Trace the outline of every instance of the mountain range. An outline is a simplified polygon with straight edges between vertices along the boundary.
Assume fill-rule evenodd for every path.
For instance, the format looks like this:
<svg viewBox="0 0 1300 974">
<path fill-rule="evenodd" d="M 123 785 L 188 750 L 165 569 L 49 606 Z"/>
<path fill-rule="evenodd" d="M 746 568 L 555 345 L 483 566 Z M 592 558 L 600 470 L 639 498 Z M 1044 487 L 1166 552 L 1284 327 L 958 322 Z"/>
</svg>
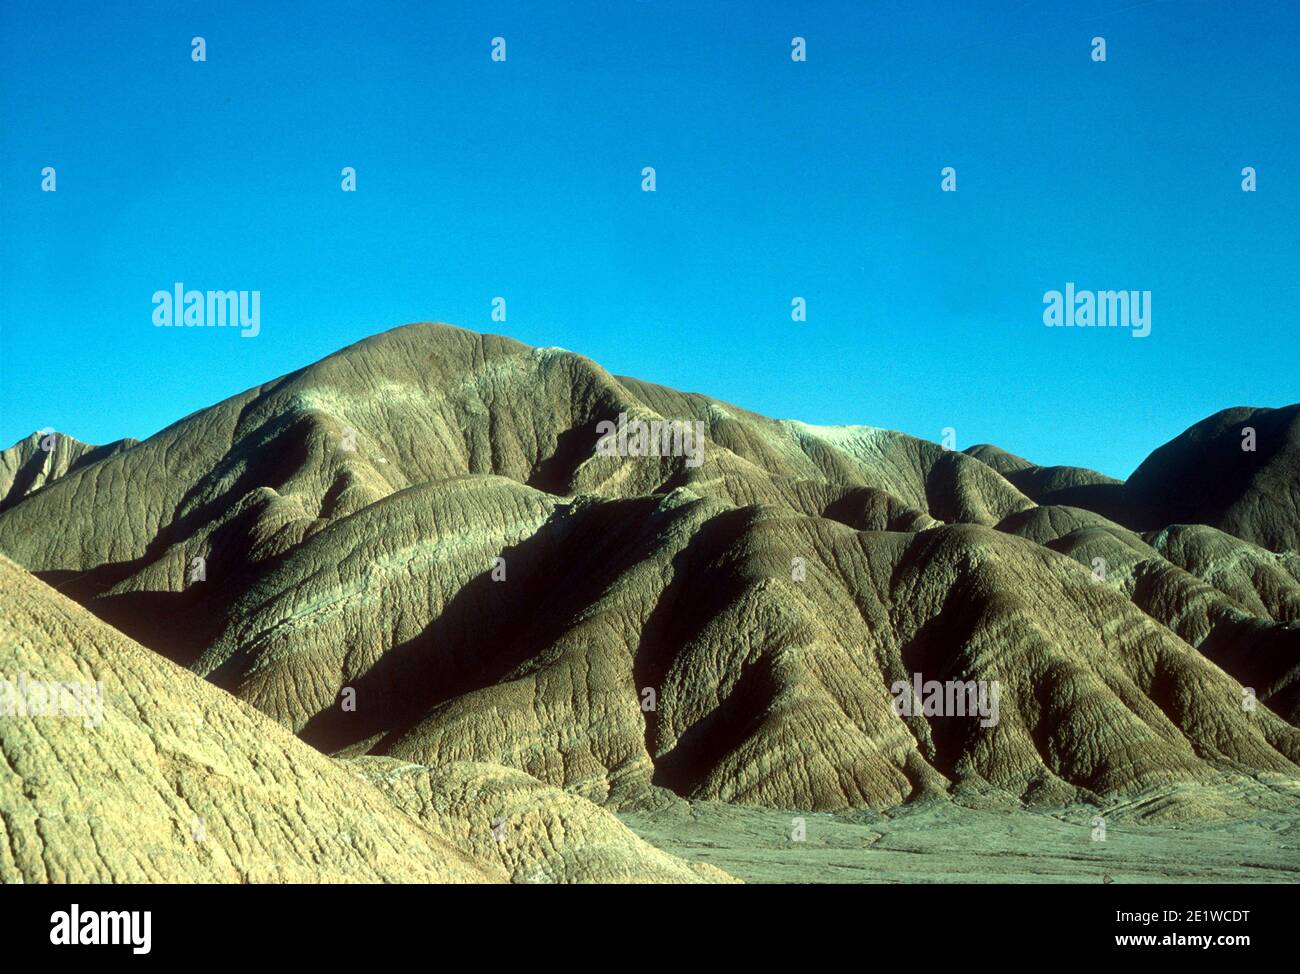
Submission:
<svg viewBox="0 0 1300 974">
<path fill-rule="evenodd" d="M 377 334 L 306 367 L 187 416 L 147 439 L 92 446 L 44 430 L 0 453 L 0 671 L 104 681 L 104 726 L 0 719 L 1 878 L 45 879 L 729 881 L 727 872 L 649 844 L 619 818 L 685 802 L 834 815 L 981 798 L 1028 810 L 1097 805 L 1155 791 L 1183 795 L 1178 817 L 1205 818 L 1197 802 L 1233 780 L 1300 781 L 1300 406 L 1222 409 L 1154 450 L 1125 482 L 1080 467 L 1044 467 L 988 444 L 959 451 L 887 429 L 774 420 L 711 398 L 611 374 L 582 355 L 425 322 Z M 600 429 L 626 421 L 703 424 L 700 455 L 618 455 L 599 448 Z M 999 688 L 996 720 L 897 707 L 898 687 L 918 680 Z"/>
</svg>

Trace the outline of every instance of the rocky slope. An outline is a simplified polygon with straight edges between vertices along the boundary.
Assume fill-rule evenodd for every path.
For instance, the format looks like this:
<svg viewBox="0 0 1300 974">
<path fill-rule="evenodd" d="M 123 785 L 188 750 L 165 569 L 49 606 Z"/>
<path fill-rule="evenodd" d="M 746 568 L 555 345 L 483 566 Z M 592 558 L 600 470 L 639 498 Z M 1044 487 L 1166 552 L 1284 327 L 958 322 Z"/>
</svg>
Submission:
<svg viewBox="0 0 1300 974">
<path fill-rule="evenodd" d="M 87 444 L 65 435 L 51 431 L 36 433 L 0 452 L 0 511 L 75 469 L 86 466 L 134 446 L 138 441 L 126 438 L 100 447 Z"/>
<path fill-rule="evenodd" d="M 391 330 L 184 419 L 132 449 L 75 467 L 0 514 L 0 550 L 141 643 L 205 676 L 326 753 L 405 761 L 437 777 L 450 761 L 507 766 L 547 786 L 618 808 L 642 807 L 664 788 L 686 797 L 810 811 L 887 806 L 977 783 L 1032 802 L 1066 802 L 1237 772 L 1300 775 L 1297 524 L 1300 481 L 1300 408 L 1224 411 L 1160 449 L 1124 484 L 1079 468 L 1041 468 L 990 446 L 960 453 L 892 431 L 771 420 L 719 401 L 609 374 L 583 357 L 430 323 Z M 893 687 L 920 672 L 925 680 L 982 681 L 1000 687 L 998 719 L 895 713 Z M 700 423 L 703 451 L 672 456 L 606 456 L 599 436 L 619 418 Z M 1255 429 L 1256 452 L 1230 451 L 1245 425 Z"/>
<path fill-rule="evenodd" d="M 0 882 L 381 882 L 624 881 L 630 878 L 667 882 L 727 881 L 721 870 L 692 866 L 646 845 L 608 813 L 579 798 L 551 790 L 522 773 L 484 765 L 446 765 L 431 784 L 428 769 L 386 760 L 380 773 L 321 755 L 249 707 L 116 632 L 9 561 L 0 556 L 0 790 Z M 402 801 L 389 794 L 402 781 Z"/>
</svg>

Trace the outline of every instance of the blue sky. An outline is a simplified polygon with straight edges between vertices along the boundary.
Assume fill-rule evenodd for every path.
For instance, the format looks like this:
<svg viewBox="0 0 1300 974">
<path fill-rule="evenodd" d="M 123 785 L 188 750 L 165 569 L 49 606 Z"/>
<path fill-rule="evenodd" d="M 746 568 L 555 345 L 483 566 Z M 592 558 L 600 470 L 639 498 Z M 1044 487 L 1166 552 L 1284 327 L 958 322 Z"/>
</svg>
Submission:
<svg viewBox="0 0 1300 974">
<path fill-rule="evenodd" d="M 437 320 L 584 353 L 612 371 L 712 395 L 775 417 L 884 426 L 935 440 L 953 426 L 959 447 L 991 441 L 1040 463 L 1075 463 L 1123 477 L 1153 448 L 1204 416 L 1231 405 L 1277 406 L 1300 399 L 1300 69 L 1300 7 L 1276 3 L 707 3 L 700 0 L 609 0 L 587 3 L 6 3 L 0 9 L 0 439 L 5 445 L 47 425 L 91 442 L 149 435 L 187 413 L 313 361 L 364 336 L 413 320 Z M 249 340 L 230 330 L 153 328 L 151 295 L 174 284 L 261 291 L 261 335 Z M 1151 290 L 1152 334 L 1043 327 L 1042 295 L 1070 281 L 1082 288 Z M 957 193 L 940 192 L 941 167 L 957 169 Z M 1257 168 L 1258 192 L 1241 192 L 1241 167 Z M 340 191 L 342 167 L 356 167 L 357 193 Z M 192 36 L 206 38 L 207 62 L 190 61 Z M 57 192 L 41 192 L 42 167 L 57 168 Z M 790 300 L 807 298 L 808 321 L 791 321 Z M 1090 39 L 1106 37 L 1107 62 L 1092 62 Z M 789 58 L 794 35 L 807 38 L 807 62 Z M 641 192 L 641 168 L 656 168 L 657 192 Z M 507 61 L 490 60 L 492 37 L 506 37 Z M 507 321 L 490 320 L 496 295 L 507 298 Z"/>
</svg>

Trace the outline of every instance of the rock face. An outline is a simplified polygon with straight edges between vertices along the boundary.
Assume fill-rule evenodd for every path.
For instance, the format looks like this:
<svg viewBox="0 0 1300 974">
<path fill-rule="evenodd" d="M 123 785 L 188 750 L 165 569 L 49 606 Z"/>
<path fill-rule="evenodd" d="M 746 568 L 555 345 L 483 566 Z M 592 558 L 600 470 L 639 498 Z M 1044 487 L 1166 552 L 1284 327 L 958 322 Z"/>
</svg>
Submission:
<svg viewBox="0 0 1300 974">
<path fill-rule="evenodd" d="M 0 882 L 502 882 L 511 877 L 597 882 L 644 878 L 666 882 L 727 881 L 721 870 L 690 866 L 643 843 L 606 812 L 577 797 L 556 793 L 520 772 L 483 765 L 445 767 L 432 792 L 428 770 L 387 760 L 381 774 L 321 755 L 249 707 L 116 632 L 1 556 L 0 679 L 0 839 Z M 495 842 L 490 815 L 499 813 L 511 832 Z M 405 783 L 401 803 L 389 796 L 393 779 Z M 420 799 L 437 811 L 425 814 Z M 600 850 L 587 856 L 586 843 Z"/>
<path fill-rule="evenodd" d="M 488 796 L 508 804 L 545 793 L 557 815 L 578 798 L 620 809 L 642 807 L 669 790 L 684 797 L 808 811 L 885 806 L 970 786 L 993 788 L 1028 801 L 1063 802 L 1209 778 L 1226 770 L 1300 775 L 1300 554 L 1300 408 L 1224 411 L 1157 451 L 1126 484 L 1074 467 L 1043 468 L 987 445 L 961 453 L 888 430 L 775 421 L 724 403 L 609 374 L 577 354 L 421 323 L 374 336 L 304 369 L 189 416 L 134 448 L 74 468 L 0 514 L 0 550 L 135 639 L 222 687 L 323 752 L 342 756 L 433 834 L 456 837 L 439 816 Z M 897 712 L 915 675 L 997 692 L 996 713 Z M 636 422 L 679 423 L 704 432 L 700 452 L 681 436 L 660 455 L 610 455 L 604 431 Z M 482 846 L 481 835 L 469 845 L 492 867 L 526 880 L 531 867 Z M 554 876 L 586 878 L 591 864 L 552 859 Z M 653 875 L 686 877 L 681 865 L 644 864 Z M 1243 426 L 1255 429 L 1255 453 L 1240 450 Z"/>
</svg>

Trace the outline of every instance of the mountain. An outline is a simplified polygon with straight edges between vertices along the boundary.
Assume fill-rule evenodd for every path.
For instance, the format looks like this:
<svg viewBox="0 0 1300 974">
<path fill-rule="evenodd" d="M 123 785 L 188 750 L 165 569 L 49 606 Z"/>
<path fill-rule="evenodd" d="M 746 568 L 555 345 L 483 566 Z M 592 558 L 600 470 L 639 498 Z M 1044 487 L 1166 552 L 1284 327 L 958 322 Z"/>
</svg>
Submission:
<svg viewBox="0 0 1300 974">
<path fill-rule="evenodd" d="M 54 431 L 39 431 L 0 452 L 0 511 L 10 506 L 45 485 L 74 470 L 91 464 L 136 445 L 137 440 L 125 439 L 101 446 L 90 445 Z"/>
<path fill-rule="evenodd" d="M 1205 524 L 1277 553 L 1300 551 L 1300 403 L 1280 409 L 1228 408 L 1198 423 L 1151 454 L 1133 473 L 1124 487 L 1135 525 L 1152 530 L 1174 523 Z"/>
<path fill-rule="evenodd" d="M 1201 421 L 1153 452 L 1124 483 L 1078 467 L 1042 467 L 985 443 L 964 451 L 989 465 L 1040 505 L 1070 505 L 1090 509 L 1137 531 L 1155 531 L 1174 524 L 1198 524 L 1216 528 L 1259 547 L 1280 553 L 1300 551 L 1300 403 L 1277 409 L 1238 407 L 1225 409 Z"/>
<path fill-rule="evenodd" d="M 631 877 L 661 882 L 727 881 L 721 870 L 689 865 L 646 844 L 603 810 L 506 768 L 451 763 L 434 770 L 392 760 L 336 761 L 313 750 L 252 709 L 125 637 L 0 556 L 4 611 L 0 618 L 0 839 L 0 882 L 499 882 L 624 881 Z"/>
<path fill-rule="evenodd" d="M 435 324 L 413 324 L 374 336 L 314 364 L 188 416 L 134 447 L 73 467 L 0 513 L 0 551 L 131 638 L 214 683 L 314 747 L 374 776 L 391 760 L 431 770 L 390 787 L 390 801 L 417 818 L 447 804 L 422 792 L 463 787 L 447 767 L 495 766 L 503 789 L 520 780 L 619 810 L 680 798 L 813 811 L 892 807 L 921 798 L 988 789 L 1034 805 L 1086 801 L 1174 783 L 1209 782 L 1224 774 L 1300 775 L 1299 407 L 1221 412 L 1158 450 L 1124 483 L 1075 467 L 1042 468 L 989 445 L 964 453 L 874 426 L 824 427 L 771 419 L 707 397 L 612 375 L 582 356 Z M 998 688 L 996 716 L 896 711 L 898 691 L 918 679 Z M 689 424 L 669 456 L 617 455 L 604 434 L 637 422 Z M 1243 459 L 1227 449 L 1254 427 L 1256 452 Z"/>
</svg>

